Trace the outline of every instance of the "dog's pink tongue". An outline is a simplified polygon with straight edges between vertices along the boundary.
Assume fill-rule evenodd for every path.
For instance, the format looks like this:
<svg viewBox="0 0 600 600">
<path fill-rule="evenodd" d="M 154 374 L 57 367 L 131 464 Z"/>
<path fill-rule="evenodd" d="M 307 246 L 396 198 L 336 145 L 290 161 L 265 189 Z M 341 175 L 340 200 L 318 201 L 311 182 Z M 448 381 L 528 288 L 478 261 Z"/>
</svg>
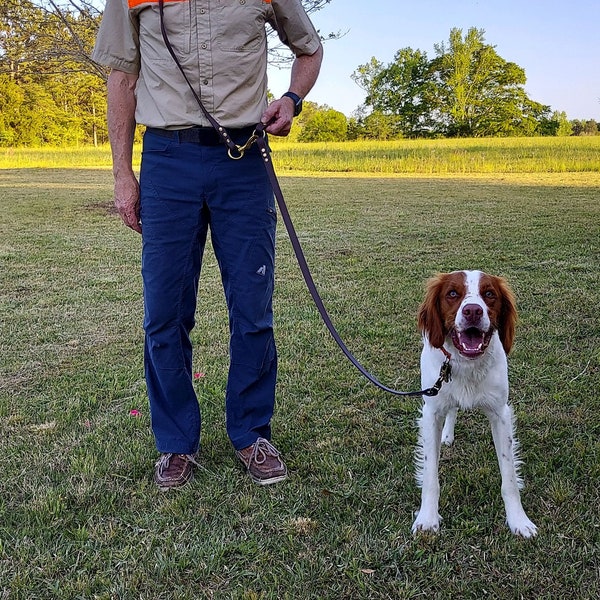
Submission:
<svg viewBox="0 0 600 600">
<path fill-rule="evenodd" d="M 455 345 L 461 354 L 468 356 L 474 356 L 478 355 L 484 351 L 484 335 L 478 328 L 470 328 L 456 334 Z"/>
<path fill-rule="evenodd" d="M 474 351 L 482 349 L 484 338 L 483 333 L 479 330 L 474 328 L 470 328 L 459 334 L 459 339 L 461 344 L 466 350 L 470 350 Z"/>
</svg>

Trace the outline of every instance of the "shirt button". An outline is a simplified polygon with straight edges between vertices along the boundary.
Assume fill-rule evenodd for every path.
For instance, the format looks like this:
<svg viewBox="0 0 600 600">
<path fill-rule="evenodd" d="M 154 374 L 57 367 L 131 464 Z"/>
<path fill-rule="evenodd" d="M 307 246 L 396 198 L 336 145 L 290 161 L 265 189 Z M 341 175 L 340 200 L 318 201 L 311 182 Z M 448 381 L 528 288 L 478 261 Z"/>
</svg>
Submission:
<svg viewBox="0 0 600 600">
<path fill-rule="evenodd" d="M 208 85 L 209 81 L 208 79 L 204 79 L 202 83 L 204 84 L 202 85 Z"/>
<path fill-rule="evenodd" d="M 207 43 L 202 43 L 201 46 L 202 49 L 206 49 L 207 47 Z"/>
<path fill-rule="evenodd" d="M 239 2 L 242 6 L 243 5 L 246 3 L 246 0 L 239 0 Z"/>
<path fill-rule="evenodd" d="M 200 9 L 200 14 L 205 14 L 206 10 L 205 12 L 205 9 Z"/>
</svg>

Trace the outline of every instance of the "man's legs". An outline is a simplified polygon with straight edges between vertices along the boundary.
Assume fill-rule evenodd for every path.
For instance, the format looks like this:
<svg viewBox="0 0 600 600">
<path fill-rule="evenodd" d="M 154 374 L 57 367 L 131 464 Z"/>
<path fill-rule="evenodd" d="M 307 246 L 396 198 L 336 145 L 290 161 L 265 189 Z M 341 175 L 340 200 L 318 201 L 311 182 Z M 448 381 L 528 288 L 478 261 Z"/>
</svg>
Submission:
<svg viewBox="0 0 600 600">
<path fill-rule="evenodd" d="M 183 144 L 146 133 L 141 177 L 143 248 L 142 271 L 144 281 L 146 348 L 146 377 L 157 448 L 163 455 L 157 464 L 155 479 L 159 485 L 163 470 L 177 470 L 177 479 L 163 487 L 176 487 L 188 480 L 179 477 L 182 469 L 192 468 L 185 460 L 197 451 L 200 432 L 200 413 L 192 382 L 192 351 L 189 334 L 193 326 L 201 261 L 209 223 L 216 256 L 220 266 L 230 320 L 230 369 L 226 394 L 227 431 L 239 457 L 248 469 L 253 480 L 261 484 L 275 483 L 287 477 L 287 470 L 276 449 L 268 443 L 274 406 L 277 360 L 273 331 L 272 297 L 273 293 L 276 213 L 272 191 L 256 147 L 240 161 L 230 160 L 224 147 Z"/>
</svg>

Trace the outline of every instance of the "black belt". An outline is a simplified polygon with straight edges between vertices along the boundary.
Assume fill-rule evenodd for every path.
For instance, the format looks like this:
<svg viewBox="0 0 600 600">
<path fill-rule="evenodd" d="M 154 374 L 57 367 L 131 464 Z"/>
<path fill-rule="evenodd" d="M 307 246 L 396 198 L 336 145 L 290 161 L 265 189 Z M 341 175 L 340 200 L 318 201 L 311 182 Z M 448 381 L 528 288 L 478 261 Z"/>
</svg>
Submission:
<svg viewBox="0 0 600 600">
<path fill-rule="evenodd" d="M 146 131 L 152 134 L 183 142 L 194 143 L 206 146 L 217 146 L 224 143 L 223 139 L 213 127 L 194 127 L 182 129 L 172 130 L 148 127 Z M 250 127 L 235 129 L 228 129 L 227 131 L 232 140 L 243 143 L 253 134 L 255 127 L 250 125 Z"/>
</svg>

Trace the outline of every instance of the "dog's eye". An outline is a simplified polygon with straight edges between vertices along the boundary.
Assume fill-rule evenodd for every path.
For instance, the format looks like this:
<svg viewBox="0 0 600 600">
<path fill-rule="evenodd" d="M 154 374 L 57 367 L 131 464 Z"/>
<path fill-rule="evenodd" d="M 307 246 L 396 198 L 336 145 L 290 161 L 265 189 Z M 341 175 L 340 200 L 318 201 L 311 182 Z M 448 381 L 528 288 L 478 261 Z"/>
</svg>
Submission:
<svg viewBox="0 0 600 600">
<path fill-rule="evenodd" d="M 485 299 L 494 300 L 496 297 L 495 293 L 491 290 L 487 290 L 484 294 L 484 297 Z"/>
<path fill-rule="evenodd" d="M 453 299 L 458 298 L 459 295 L 457 291 L 455 290 L 450 290 L 447 294 L 448 297 Z"/>
</svg>

